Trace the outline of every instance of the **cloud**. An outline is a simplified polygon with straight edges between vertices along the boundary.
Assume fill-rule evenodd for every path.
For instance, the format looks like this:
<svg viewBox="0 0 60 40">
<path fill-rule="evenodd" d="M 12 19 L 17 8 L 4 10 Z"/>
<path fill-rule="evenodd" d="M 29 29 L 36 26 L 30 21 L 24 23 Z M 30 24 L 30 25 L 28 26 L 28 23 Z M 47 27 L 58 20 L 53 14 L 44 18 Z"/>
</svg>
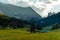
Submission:
<svg viewBox="0 0 60 40">
<path fill-rule="evenodd" d="M 15 4 L 17 2 L 21 0 L 7 0 L 7 2 L 11 4 Z"/>
<path fill-rule="evenodd" d="M 45 17 L 49 16 L 48 15 L 48 11 L 49 13 L 51 9 L 55 7 L 53 6 L 60 5 L 60 0 L 6 0 L 8 1 L 4 1 L 7 3 L 19 6 L 24 7 L 30 7 L 37 12 L 40 16 Z"/>
<path fill-rule="evenodd" d="M 21 1 L 19 3 L 18 1 L 15 5 L 23 7 L 29 7 L 29 4 L 27 2 Z"/>
</svg>

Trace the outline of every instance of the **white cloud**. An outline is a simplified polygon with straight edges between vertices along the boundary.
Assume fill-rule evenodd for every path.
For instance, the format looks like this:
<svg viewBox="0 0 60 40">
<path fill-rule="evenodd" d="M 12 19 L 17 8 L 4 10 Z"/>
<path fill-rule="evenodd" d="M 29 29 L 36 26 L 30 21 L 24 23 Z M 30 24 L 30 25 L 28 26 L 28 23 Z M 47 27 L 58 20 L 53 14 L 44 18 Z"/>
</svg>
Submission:
<svg viewBox="0 0 60 40">
<path fill-rule="evenodd" d="M 7 0 L 8 3 L 13 4 L 14 4 L 20 0 Z"/>
<path fill-rule="evenodd" d="M 7 0 L 6 3 L 7 3 L 19 6 L 26 7 L 32 7 L 32 9 L 36 11 L 39 15 L 43 17 L 47 17 L 48 16 L 48 12 L 56 5 L 59 5 L 60 4 L 60 0 Z"/>
</svg>

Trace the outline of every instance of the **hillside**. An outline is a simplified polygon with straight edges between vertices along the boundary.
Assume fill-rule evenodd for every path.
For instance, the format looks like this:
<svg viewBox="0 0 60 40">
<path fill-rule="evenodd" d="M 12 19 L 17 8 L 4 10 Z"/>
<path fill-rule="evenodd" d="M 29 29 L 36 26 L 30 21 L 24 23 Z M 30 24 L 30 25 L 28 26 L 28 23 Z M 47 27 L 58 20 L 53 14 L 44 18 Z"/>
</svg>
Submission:
<svg viewBox="0 0 60 40">
<path fill-rule="evenodd" d="M 44 27 L 52 25 L 56 23 L 60 23 L 60 12 L 57 13 L 51 16 L 45 17 L 47 18 L 41 19 L 40 20 L 33 22 L 39 24 L 41 26 L 39 27 Z"/>
<path fill-rule="evenodd" d="M 19 28 L 23 28 L 27 26 L 27 25 L 31 25 L 29 24 L 31 23 L 25 20 L 22 20 L 12 17 L 7 16 L 3 14 L 0 14 L 0 28 L 5 29 L 3 28 L 9 27 L 14 29 Z"/>
</svg>

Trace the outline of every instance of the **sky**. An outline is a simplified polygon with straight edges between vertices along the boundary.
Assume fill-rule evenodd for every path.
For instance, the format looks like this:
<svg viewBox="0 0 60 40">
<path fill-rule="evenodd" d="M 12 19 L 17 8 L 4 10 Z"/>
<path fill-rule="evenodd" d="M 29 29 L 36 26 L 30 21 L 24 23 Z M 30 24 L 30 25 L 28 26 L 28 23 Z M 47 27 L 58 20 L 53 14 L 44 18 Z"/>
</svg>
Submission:
<svg viewBox="0 0 60 40">
<path fill-rule="evenodd" d="M 0 2 L 8 4 L 10 4 L 23 7 L 30 7 L 35 11 L 42 17 L 47 17 L 49 12 L 56 12 L 56 13 L 60 11 L 60 0 L 0 0 Z"/>
</svg>

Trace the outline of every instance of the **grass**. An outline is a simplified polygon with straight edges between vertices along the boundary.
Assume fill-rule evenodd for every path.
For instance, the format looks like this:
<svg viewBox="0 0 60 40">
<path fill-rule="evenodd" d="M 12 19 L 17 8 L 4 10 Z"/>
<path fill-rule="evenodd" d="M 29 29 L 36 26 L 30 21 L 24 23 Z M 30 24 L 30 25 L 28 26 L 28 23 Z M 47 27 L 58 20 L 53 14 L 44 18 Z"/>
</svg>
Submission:
<svg viewBox="0 0 60 40">
<path fill-rule="evenodd" d="M 60 32 L 54 31 L 46 33 L 30 33 L 26 31 L 18 29 L 13 29 L 15 30 L 11 29 L 9 30 L 0 30 L 0 40 L 60 40 Z"/>
</svg>

